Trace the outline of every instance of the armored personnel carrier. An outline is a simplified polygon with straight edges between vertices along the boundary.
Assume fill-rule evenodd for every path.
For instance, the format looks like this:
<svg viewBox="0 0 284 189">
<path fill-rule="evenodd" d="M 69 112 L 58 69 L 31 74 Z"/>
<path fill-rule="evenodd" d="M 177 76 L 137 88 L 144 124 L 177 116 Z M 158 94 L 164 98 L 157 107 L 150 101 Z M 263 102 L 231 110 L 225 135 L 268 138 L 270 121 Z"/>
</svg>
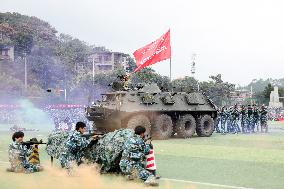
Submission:
<svg viewBox="0 0 284 189">
<path fill-rule="evenodd" d="M 171 92 L 162 92 L 156 84 L 150 84 L 148 85 L 140 86 L 135 90 L 120 90 L 102 94 L 102 101 L 99 101 L 86 108 L 86 116 L 88 120 L 93 121 L 97 130 L 105 132 L 109 132 L 119 128 L 134 128 L 140 125 L 145 127 L 148 133 L 155 139 L 167 139 L 174 135 L 184 138 L 192 137 L 195 133 L 199 136 L 203 137 L 207 137 L 211 136 L 214 130 L 214 120 L 217 116 L 217 112 L 215 106 L 210 99 L 201 93 Z"/>
</svg>

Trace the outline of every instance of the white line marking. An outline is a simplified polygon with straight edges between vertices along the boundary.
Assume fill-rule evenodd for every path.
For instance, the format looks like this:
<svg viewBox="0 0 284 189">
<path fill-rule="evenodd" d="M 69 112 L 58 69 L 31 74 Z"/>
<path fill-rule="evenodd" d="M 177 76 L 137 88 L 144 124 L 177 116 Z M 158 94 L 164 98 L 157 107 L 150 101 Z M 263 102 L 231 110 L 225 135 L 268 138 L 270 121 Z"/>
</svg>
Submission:
<svg viewBox="0 0 284 189">
<path fill-rule="evenodd" d="M 183 180 L 173 179 L 165 178 L 161 178 L 161 180 L 169 181 L 178 182 L 189 183 L 202 185 L 213 186 L 225 188 L 240 189 L 254 189 L 252 188 L 243 187 L 235 186 L 226 185 L 216 184 L 209 183 L 199 182 L 191 181 Z"/>
</svg>

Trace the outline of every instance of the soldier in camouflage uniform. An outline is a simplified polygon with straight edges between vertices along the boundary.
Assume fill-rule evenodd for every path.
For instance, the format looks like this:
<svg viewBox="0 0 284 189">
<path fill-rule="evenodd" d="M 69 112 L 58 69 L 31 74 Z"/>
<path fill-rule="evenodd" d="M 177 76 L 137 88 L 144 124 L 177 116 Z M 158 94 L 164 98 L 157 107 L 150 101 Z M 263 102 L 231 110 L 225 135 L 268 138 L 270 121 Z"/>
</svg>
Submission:
<svg viewBox="0 0 284 189">
<path fill-rule="evenodd" d="M 233 133 L 234 132 L 233 123 L 233 116 L 232 111 L 233 113 L 233 107 L 229 107 L 226 112 L 227 116 L 227 132 L 229 133 Z"/>
<path fill-rule="evenodd" d="M 254 132 L 253 129 L 253 109 L 249 103 L 247 110 L 247 122 L 248 132 Z"/>
<path fill-rule="evenodd" d="M 237 103 L 232 110 L 231 114 L 232 120 L 232 131 L 234 134 L 238 134 L 240 131 L 240 129 L 238 123 L 240 114 L 238 108 Z"/>
<path fill-rule="evenodd" d="M 9 162 L 11 163 L 11 167 L 7 169 L 7 171 L 12 172 L 19 172 L 30 173 L 37 172 L 42 170 L 42 167 L 38 164 L 35 165 L 28 162 L 27 157 L 32 153 L 32 149 L 31 148 L 27 148 L 27 146 L 22 144 L 23 143 L 24 133 L 20 131 L 16 132 L 15 132 L 12 137 L 13 142 L 9 145 L 8 153 L 9 157 Z"/>
<path fill-rule="evenodd" d="M 92 153 L 92 157 L 89 158 L 92 159 L 97 163 L 101 165 L 101 169 L 100 172 L 103 173 L 116 172 L 120 172 L 119 162 L 120 162 L 125 142 L 134 135 L 134 131 L 131 129 L 127 129 L 121 128 L 123 129 L 116 130 L 112 132 L 110 132 L 106 134 L 99 140 L 95 146 L 93 146 Z"/>
<path fill-rule="evenodd" d="M 241 123 L 242 133 L 246 133 L 248 131 L 247 124 L 247 110 L 245 106 L 243 105 L 242 104 L 241 113 Z"/>
<path fill-rule="evenodd" d="M 267 119 L 267 112 L 268 114 L 267 109 L 264 105 L 262 105 L 260 113 L 260 121 L 261 127 L 261 131 L 262 133 L 264 129 L 267 134 L 268 131 L 268 126 L 267 121 L 268 117 Z"/>
<path fill-rule="evenodd" d="M 223 134 L 226 133 L 226 126 L 227 116 L 227 112 L 225 106 L 223 107 L 222 108 L 220 112 L 221 124 L 221 131 Z"/>
<path fill-rule="evenodd" d="M 219 107 L 217 110 L 217 115 L 214 125 L 215 123 L 215 132 L 220 133 L 221 133 L 219 126 L 219 125 L 221 118 L 221 114 L 220 116 L 221 111 Z"/>
<path fill-rule="evenodd" d="M 257 131 L 259 131 L 259 124 L 258 126 L 259 120 L 259 109 L 258 108 L 254 103 L 253 108 L 253 127 L 252 125 L 253 133 L 255 131 L 255 127 L 257 127 Z"/>
<path fill-rule="evenodd" d="M 121 160 L 120 161 L 119 165 L 121 170 L 123 174 L 127 175 L 129 179 L 134 179 L 136 176 L 144 181 L 146 185 L 158 185 L 158 184 L 155 177 L 152 173 L 145 169 L 146 164 L 146 160 L 145 156 L 150 152 L 151 147 L 150 145 L 145 143 L 143 139 L 145 134 L 146 130 L 145 128 L 141 126 L 137 126 L 135 129 L 135 133 L 133 137 L 131 137 L 125 142 Z"/>
<path fill-rule="evenodd" d="M 85 131 L 86 127 L 86 124 L 82 122 L 77 122 L 76 126 L 76 130 L 70 133 L 66 141 L 65 140 L 64 146 L 62 150 L 62 152 L 59 156 L 59 160 L 61 164 L 62 168 L 66 168 L 67 169 L 69 174 L 72 175 L 72 171 L 73 165 L 74 164 L 80 165 L 82 161 L 82 158 L 84 154 L 86 149 L 93 139 L 94 138 L 87 139 L 81 136 Z"/>
</svg>

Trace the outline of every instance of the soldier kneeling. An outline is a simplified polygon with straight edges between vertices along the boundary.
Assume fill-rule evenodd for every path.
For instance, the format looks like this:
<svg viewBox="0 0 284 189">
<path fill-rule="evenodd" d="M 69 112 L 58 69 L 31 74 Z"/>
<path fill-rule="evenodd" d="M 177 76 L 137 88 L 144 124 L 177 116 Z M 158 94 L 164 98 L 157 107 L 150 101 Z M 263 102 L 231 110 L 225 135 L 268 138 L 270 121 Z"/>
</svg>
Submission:
<svg viewBox="0 0 284 189">
<path fill-rule="evenodd" d="M 150 145 L 146 144 L 143 139 L 144 139 L 146 130 L 145 128 L 141 126 L 137 126 L 135 129 L 135 133 L 133 137 L 129 138 L 125 143 L 124 148 L 122 155 L 122 157 L 119 164 L 122 172 L 124 174 L 130 179 L 134 179 L 136 176 L 145 182 L 146 185 L 156 186 L 159 184 L 158 183 L 154 175 L 146 169 L 145 164 L 146 166 L 146 155 L 149 154 L 151 148 Z"/>
<path fill-rule="evenodd" d="M 16 132 L 15 132 L 12 137 L 13 142 L 9 145 L 8 153 L 9 157 L 9 162 L 11 163 L 11 167 L 6 170 L 10 172 L 15 172 L 20 173 L 18 172 L 30 173 L 42 171 L 44 169 L 38 164 L 32 164 L 28 161 L 27 157 L 28 158 L 32 152 L 32 148 L 28 148 L 27 146 L 23 144 L 24 133 L 20 131 Z"/>
</svg>

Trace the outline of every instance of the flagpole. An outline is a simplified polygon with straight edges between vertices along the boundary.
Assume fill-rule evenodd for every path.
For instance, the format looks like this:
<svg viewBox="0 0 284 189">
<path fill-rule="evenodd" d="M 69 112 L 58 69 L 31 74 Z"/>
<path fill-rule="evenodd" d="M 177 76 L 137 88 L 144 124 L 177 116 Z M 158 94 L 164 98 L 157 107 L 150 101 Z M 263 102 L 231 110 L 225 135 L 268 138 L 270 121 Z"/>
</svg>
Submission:
<svg viewBox="0 0 284 189">
<path fill-rule="evenodd" d="M 172 79 L 171 66 L 171 57 L 170 60 L 170 82 Z"/>
</svg>

